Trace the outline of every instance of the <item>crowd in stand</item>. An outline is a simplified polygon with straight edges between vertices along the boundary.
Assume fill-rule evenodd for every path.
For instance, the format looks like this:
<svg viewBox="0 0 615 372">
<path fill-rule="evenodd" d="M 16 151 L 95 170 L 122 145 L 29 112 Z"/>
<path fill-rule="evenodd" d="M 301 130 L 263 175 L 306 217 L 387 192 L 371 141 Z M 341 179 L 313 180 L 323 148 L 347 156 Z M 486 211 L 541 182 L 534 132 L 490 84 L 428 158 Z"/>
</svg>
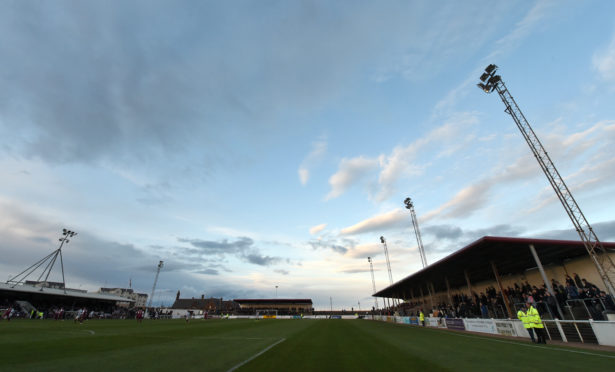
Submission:
<svg viewBox="0 0 615 372">
<path fill-rule="evenodd" d="M 575 273 L 573 276 L 566 275 L 563 284 L 552 278 L 551 283 L 554 295 L 550 293 L 545 284 L 538 286 L 532 285 L 527 281 L 507 287 L 503 291 L 513 311 L 527 303 L 539 305 L 539 310 L 553 318 L 561 318 L 559 309 L 565 312 L 572 308 L 584 305 L 589 313 L 589 317 L 595 320 L 605 320 L 604 311 L 615 311 L 615 303 L 609 294 L 601 290 L 594 284 L 589 282 Z M 503 295 L 492 286 L 488 286 L 484 291 L 479 293 L 473 292 L 471 296 L 465 293 L 451 294 L 452 303 L 444 303 L 434 304 L 434 308 L 427 312 L 436 317 L 475 318 L 508 318 Z M 383 309 L 385 314 L 395 314 L 403 316 L 418 316 L 420 310 L 428 308 L 429 299 L 423 303 L 415 301 L 409 301 Z"/>
<path fill-rule="evenodd" d="M 0 316 L 4 319 L 14 318 L 45 319 L 53 319 L 57 320 L 76 319 L 81 321 L 87 319 L 130 319 L 135 317 L 136 309 L 128 309 L 124 307 L 106 305 L 102 306 L 91 305 L 87 306 L 77 306 L 73 304 L 65 304 L 61 303 L 53 304 L 37 304 L 36 309 L 22 306 L 21 301 L 13 301 L 6 299 L 0 299 Z M 157 314 L 162 315 L 163 311 L 158 309 Z"/>
</svg>

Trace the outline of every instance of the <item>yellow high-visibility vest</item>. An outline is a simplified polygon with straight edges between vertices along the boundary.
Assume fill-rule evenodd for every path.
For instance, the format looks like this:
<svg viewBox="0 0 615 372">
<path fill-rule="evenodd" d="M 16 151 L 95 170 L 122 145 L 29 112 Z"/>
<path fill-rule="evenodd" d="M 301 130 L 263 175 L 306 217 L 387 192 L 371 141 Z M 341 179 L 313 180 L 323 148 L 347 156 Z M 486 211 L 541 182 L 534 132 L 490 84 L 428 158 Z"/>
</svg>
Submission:
<svg viewBox="0 0 615 372">
<path fill-rule="evenodd" d="M 527 313 L 528 315 L 533 328 L 544 328 L 541 318 L 538 311 L 532 306 L 530 306 Z"/>
<path fill-rule="evenodd" d="M 524 328 L 532 328 L 532 326 L 528 318 L 528 316 L 523 310 L 519 310 L 517 314 L 518 319 L 522 321 Z"/>
</svg>

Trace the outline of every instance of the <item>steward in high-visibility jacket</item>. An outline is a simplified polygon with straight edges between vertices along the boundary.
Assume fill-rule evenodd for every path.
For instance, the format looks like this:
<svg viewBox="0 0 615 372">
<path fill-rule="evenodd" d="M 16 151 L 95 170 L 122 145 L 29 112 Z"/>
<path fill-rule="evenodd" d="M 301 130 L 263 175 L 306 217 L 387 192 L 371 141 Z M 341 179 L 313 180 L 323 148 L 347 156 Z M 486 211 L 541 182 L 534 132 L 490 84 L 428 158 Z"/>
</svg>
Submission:
<svg viewBox="0 0 615 372">
<path fill-rule="evenodd" d="M 544 332 L 544 326 L 542 322 L 541 318 L 537 309 L 533 307 L 531 303 L 526 303 L 527 311 L 526 313 L 530 322 L 536 333 L 538 343 L 546 344 L 546 340 Z"/>
<path fill-rule="evenodd" d="M 530 303 L 530 306 L 527 312 L 529 319 L 532 323 L 533 328 L 544 328 L 540 315 L 536 308 L 534 308 Z"/>
<path fill-rule="evenodd" d="M 420 310 L 419 315 L 420 324 L 423 326 L 425 326 L 425 319 L 424 314 L 422 310 Z"/>
<path fill-rule="evenodd" d="M 533 343 L 534 342 L 535 343 L 534 333 L 533 329 L 532 324 L 529 319 L 527 314 L 522 310 L 524 309 L 520 309 L 517 314 L 518 319 L 522 321 L 524 327 L 528 332 Z"/>
</svg>

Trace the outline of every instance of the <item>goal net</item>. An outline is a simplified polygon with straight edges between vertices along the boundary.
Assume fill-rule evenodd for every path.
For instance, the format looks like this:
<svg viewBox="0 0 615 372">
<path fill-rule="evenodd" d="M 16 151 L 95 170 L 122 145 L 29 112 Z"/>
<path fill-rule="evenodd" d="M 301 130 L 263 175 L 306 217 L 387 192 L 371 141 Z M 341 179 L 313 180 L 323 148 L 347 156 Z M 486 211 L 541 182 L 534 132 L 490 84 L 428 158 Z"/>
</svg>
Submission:
<svg viewBox="0 0 615 372">
<path fill-rule="evenodd" d="M 277 318 L 278 311 L 274 309 L 264 309 L 260 310 L 256 310 L 256 315 L 257 319 L 273 319 Z"/>
</svg>

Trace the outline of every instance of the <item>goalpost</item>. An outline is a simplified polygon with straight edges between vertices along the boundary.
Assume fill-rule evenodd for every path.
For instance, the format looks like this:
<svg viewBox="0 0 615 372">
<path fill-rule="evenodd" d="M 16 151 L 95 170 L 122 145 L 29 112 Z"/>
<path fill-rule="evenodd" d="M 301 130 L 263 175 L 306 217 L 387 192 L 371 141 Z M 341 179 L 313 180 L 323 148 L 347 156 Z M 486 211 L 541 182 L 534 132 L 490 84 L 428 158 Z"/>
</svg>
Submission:
<svg viewBox="0 0 615 372">
<path fill-rule="evenodd" d="M 260 310 L 256 310 L 256 318 L 259 319 L 276 319 L 278 314 L 278 310 L 276 309 L 258 309 Z"/>
</svg>

